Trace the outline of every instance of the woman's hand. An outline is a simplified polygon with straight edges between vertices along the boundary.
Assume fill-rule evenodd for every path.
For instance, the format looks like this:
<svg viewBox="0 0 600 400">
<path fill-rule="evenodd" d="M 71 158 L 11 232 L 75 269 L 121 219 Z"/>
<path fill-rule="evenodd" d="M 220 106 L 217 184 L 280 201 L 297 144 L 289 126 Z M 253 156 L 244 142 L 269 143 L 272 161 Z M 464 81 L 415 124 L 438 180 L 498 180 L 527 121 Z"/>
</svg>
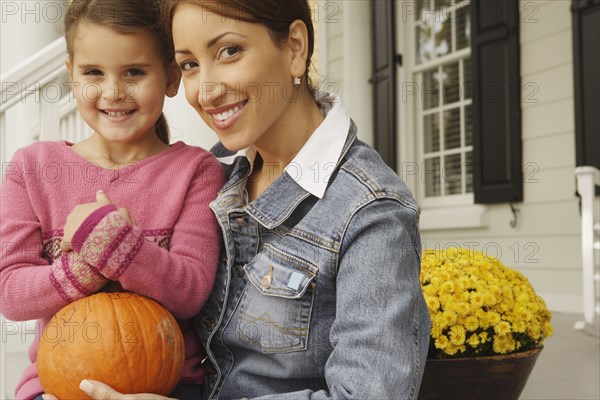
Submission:
<svg viewBox="0 0 600 400">
<path fill-rule="evenodd" d="M 154 394 L 145 393 L 141 394 L 123 394 L 118 392 L 107 385 L 101 382 L 90 380 L 83 380 L 80 384 L 79 388 L 89 396 L 96 400 L 177 400 Z M 44 394 L 43 396 L 44 400 L 61 400 L 50 394 Z"/>
<path fill-rule="evenodd" d="M 64 228 L 63 239 L 61 245 L 61 251 L 66 252 L 71 251 L 71 242 L 74 234 L 86 218 L 87 218 L 96 210 L 104 206 L 113 204 L 110 198 L 100 189 L 96 194 L 96 202 L 81 204 L 76 206 L 68 216 Z M 131 224 L 135 224 L 126 208 L 117 209 Z"/>
</svg>

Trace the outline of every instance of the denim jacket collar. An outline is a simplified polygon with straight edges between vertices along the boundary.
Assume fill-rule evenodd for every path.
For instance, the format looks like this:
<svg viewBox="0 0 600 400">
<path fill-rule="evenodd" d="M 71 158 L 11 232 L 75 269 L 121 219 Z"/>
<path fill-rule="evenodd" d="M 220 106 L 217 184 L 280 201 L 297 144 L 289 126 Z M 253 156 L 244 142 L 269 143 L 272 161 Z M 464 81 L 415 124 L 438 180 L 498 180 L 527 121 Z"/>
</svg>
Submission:
<svg viewBox="0 0 600 400">
<path fill-rule="evenodd" d="M 285 173 L 272 184 L 254 201 L 247 206 L 247 212 L 268 229 L 272 229 L 281 224 L 288 218 L 302 201 L 312 194 L 298 184 L 286 171 Z M 350 128 L 335 168 L 337 170 L 341 161 L 356 138 L 356 125 L 350 120 Z"/>
<path fill-rule="evenodd" d="M 276 180 L 256 199 L 244 207 L 248 214 L 254 218 L 267 229 L 272 229 L 283 223 L 293 212 L 302 201 L 312 194 L 298 184 L 289 173 L 285 172 Z M 251 170 L 250 161 L 244 156 L 233 155 L 233 165 L 225 165 L 228 176 L 227 181 L 216 200 L 211 205 L 211 209 L 221 209 L 225 197 L 230 197 L 238 200 L 244 189 L 239 185 L 244 185 L 245 181 Z M 338 169 L 341 161 L 356 138 L 357 131 L 355 123 L 350 120 L 350 127 L 334 171 Z M 242 204 L 238 201 L 225 201 L 228 205 Z M 212 149 L 218 157 L 219 149 Z"/>
<path fill-rule="evenodd" d="M 291 162 L 285 167 L 284 171 L 303 188 L 318 198 L 322 198 L 327 186 L 327 178 L 331 173 L 341 154 L 350 125 L 350 117 L 339 96 L 322 91 L 316 93 L 316 100 L 325 119 L 313 133 Z M 257 151 L 252 146 L 241 150 L 234 154 L 218 157 L 221 164 L 232 165 L 238 157 L 246 157 L 250 164 L 250 171 L 252 170 Z"/>
</svg>

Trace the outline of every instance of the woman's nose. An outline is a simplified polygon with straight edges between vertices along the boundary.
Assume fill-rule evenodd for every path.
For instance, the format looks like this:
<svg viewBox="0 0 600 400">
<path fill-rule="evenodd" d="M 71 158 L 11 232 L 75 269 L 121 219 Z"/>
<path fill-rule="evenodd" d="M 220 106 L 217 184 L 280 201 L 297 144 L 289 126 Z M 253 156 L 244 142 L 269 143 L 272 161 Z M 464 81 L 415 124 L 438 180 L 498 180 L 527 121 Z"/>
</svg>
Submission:
<svg viewBox="0 0 600 400">
<path fill-rule="evenodd" d="M 201 106 L 215 105 L 215 102 L 225 94 L 225 90 L 223 84 L 217 80 L 215 76 L 205 69 L 199 74 L 198 85 L 198 101 Z"/>
</svg>

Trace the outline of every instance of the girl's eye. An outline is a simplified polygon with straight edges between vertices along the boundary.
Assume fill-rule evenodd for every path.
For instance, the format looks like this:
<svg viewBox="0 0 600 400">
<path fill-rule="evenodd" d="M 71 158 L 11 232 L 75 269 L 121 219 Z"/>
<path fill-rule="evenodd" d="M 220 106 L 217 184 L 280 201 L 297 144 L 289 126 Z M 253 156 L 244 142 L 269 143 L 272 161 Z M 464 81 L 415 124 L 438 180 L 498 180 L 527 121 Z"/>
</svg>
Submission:
<svg viewBox="0 0 600 400">
<path fill-rule="evenodd" d="M 198 67 L 198 63 L 194 61 L 185 61 L 179 64 L 180 68 L 183 71 L 188 71 Z"/>
<path fill-rule="evenodd" d="M 131 69 L 127 71 L 125 75 L 128 76 L 137 76 L 144 75 L 144 73 L 142 70 L 136 69 Z"/>
<path fill-rule="evenodd" d="M 228 46 L 224 48 L 219 52 L 219 59 L 229 59 L 239 54 L 241 50 L 239 47 L 233 46 Z"/>
<path fill-rule="evenodd" d="M 97 76 L 103 75 L 102 74 L 102 72 L 100 70 L 96 69 L 91 69 L 93 70 L 88 70 L 84 72 L 84 75 Z"/>
</svg>

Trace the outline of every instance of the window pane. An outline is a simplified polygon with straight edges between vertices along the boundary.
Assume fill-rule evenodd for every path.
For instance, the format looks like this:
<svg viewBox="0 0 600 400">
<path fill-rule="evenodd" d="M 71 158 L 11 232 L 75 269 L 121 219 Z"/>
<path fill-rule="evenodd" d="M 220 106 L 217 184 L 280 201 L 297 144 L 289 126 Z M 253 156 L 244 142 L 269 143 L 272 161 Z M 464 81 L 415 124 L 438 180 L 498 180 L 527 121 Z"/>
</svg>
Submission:
<svg viewBox="0 0 600 400">
<path fill-rule="evenodd" d="M 452 103 L 458 101 L 460 96 L 459 68 L 458 63 L 453 63 L 455 64 L 444 65 L 441 79 L 443 87 L 444 100 L 444 104 Z"/>
<path fill-rule="evenodd" d="M 453 149 L 461 147 L 460 116 L 460 108 L 450 110 L 444 111 L 444 137 L 445 139 L 444 143 L 445 149 Z"/>
<path fill-rule="evenodd" d="M 465 153 L 466 187 L 466 192 L 469 193 L 473 193 L 473 169 L 472 152 L 469 152 Z"/>
<path fill-rule="evenodd" d="M 417 0 L 416 4 L 417 6 L 417 11 L 415 15 L 415 19 L 418 20 L 423 20 L 422 18 L 422 14 L 425 10 L 430 8 L 430 1 L 428 0 Z"/>
<path fill-rule="evenodd" d="M 432 24 L 433 30 L 435 33 L 435 53 L 438 58 L 444 55 L 449 54 L 452 50 L 451 46 L 452 42 L 452 34 L 451 30 L 452 28 L 451 19 L 449 16 L 447 17 L 440 16 L 440 14 L 436 14 L 435 18 L 433 18 Z M 442 13 L 448 12 L 447 10 Z"/>
<path fill-rule="evenodd" d="M 436 113 L 424 116 L 424 149 L 425 153 L 429 153 L 441 150 L 440 149 L 439 131 L 439 115 L 436 111 Z"/>
<path fill-rule="evenodd" d="M 433 107 L 437 107 L 439 104 L 439 88 L 437 68 L 436 69 L 424 72 L 423 75 L 423 92 L 424 96 L 420 97 L 424 100 L 423 109 L 429 109 Z"/>
<path fill-rule="evenodd" d="M 435 197 L 441 195 L 440 188 L 440 160 L 437 156 L 436 158 L 425 159 L 425 173 L 424 177 L 425 181 L 426 197 Z"/>
<path fill-rule="evenodd" d="M 472 98 L 472 73 L 470 57 L 463 60 L 463 78 L 464 86 L 463 90 L 465 99 L 469 99 Z"/>
<path fill-rule="evenodd" d="M 470 105 L 465 107 L 465 144 L 466 146 L 470 146 L 474 143 L 472 141 L 473 139 L 473 135 L 472 114 L 471 107 Z"/>
<path fill-rule="evenodd" d="M 445 164 L 444 169 L 445 193 L 447 195 L 458 194 L 462 194 L 462 178 L 461 155 L 459 154 L 452 155 L 446 156 L 444 160 Z"/>
<path fill-rule="evenodd" d="M 457 50 L 470 46 L 470 28 L 469 7 L 468 5 L 456 10 L 456 42 Z"/>
<path fill-rule="evenodd" d="M 431 28 L 421 21 L 416 24 L 416 47 L 417 65 L 424 62 L 431 61 L 434 57 L 433 53 L 434 51 L 434 44 L 433 37 L 431 33 Z"/>
<path fill-rule="evenodd" d="M 450 12 L 449 8 L 451 5 L 451 0 L 434 0 L 434 7 L 436 11 L 441 11 L 444 16 L 449 14 Z"/>
</svg>

